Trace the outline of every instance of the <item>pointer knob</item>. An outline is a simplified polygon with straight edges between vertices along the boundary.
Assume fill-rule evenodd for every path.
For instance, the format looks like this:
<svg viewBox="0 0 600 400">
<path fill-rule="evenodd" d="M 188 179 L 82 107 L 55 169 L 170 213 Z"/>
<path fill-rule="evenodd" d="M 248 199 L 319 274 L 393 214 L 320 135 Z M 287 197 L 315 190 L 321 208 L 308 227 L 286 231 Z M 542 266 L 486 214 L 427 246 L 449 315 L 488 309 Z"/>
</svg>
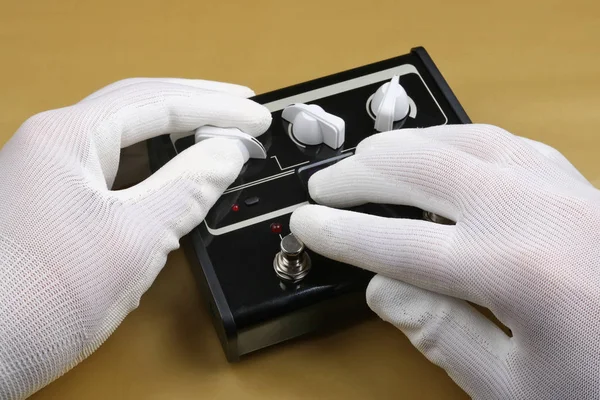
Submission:
<svg viewBox="0 0 600 400">
<path fill-rule="evenodd" d="M 285 108 L 282 113 L 282 118 L 292 124 L 291 129 L 293 137 L 304 145 L 318 145 L 323 143 L 335 150 L 339 148 L 343 145 L 345 138 L 345 123 L 342 118 L 326 112 L 320 106 L 312 104 L 308 105 L 299 103 L 291 105 Z"/>
<path fill-rule="evenodd" d="M 382 85 L 376 92 L 371 103 L 371 110 L 376 117 L 375 124 L 375 129 L 380 132 L 392 130 L 394 122 L 404 119 L 409 114 L 409 99 L 407 94 L 403 87 L 399 84 L 399 77 L 395 76 L 389 81 Z"/>
</svg>

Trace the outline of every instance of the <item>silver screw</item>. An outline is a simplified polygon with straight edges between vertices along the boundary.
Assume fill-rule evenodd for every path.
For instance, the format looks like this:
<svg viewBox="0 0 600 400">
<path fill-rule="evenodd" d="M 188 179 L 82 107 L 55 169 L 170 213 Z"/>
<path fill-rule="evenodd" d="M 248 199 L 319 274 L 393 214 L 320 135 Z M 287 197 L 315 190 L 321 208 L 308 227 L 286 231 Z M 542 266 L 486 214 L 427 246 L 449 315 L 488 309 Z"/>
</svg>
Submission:
<svg viewBox="0 0 600 400">
<path fill-rule="evenodd" d="M 285 281 L 295 283 L 304 279 L 310 270 L 311 266 L 311 261 L 309 256 L 305 251 L 305 245 L 292 234 L 289 234 L 282 239 L 280 245 L 280 251 L 276 255 L 273 262 L 273 266 L 276 273 L 279 278 Z"/>
</svg>

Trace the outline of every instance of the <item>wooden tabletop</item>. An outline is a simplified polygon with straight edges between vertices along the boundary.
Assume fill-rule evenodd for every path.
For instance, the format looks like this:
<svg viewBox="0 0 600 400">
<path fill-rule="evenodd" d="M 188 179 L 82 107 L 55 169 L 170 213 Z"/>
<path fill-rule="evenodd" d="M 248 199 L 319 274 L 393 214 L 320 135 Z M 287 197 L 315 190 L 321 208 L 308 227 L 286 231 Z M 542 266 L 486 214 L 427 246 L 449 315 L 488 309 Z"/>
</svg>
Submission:
<svg viewBox="0 0 600 400">
<path fill-rule="evenodd" d="M 600 164 L 596 161 L 600 142 L 600 18 L 600 3 L 591 1 L 427 1 L 230 1 L 226 2 L 147 0 L 104 0 L 98 3 L 73 0 L 38 1 L 2 0 L 0 6 L 0 136 L 3 144 L 30 114 L 71 104 L 104 85 L 123 78 L 139 76 L 171 76 L 220 80 L 248 85 L 259 93 L 402 54 L 419 45 L 426 47 L 473 121 L 499 125 L 517 134 L 539 140 L 560 149 L 592 183 L 600 182 Z M 168 263 L 135 312 L 130 315 L 112 337 L 86 361 L 36 395 L 34 399 L 220 399 L 379 398 L 460 399 L 466 396 L 446 375 L 417 352 L 400 332 L 375 318 L 348 329 L 270 349 L 233 366 L 226 362 L 181 250 L 170 255 Z"/>
</svg>

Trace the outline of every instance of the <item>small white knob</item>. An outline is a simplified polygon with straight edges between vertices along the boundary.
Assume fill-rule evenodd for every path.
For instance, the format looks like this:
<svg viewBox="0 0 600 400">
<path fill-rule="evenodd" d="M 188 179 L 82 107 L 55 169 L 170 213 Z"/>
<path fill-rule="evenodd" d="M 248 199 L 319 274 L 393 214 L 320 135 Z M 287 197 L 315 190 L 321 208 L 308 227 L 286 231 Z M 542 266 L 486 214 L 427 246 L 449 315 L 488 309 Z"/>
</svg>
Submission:
<svg viewBox="0 0 600 400">
<path fill-rule="evenodd" d="M 267 153 L 262 143 L 252 136 L 236 128 L 222 128 L 206 125 L 195 130 L 195 139 L 196 143 L 212 138 L 219 137 L 235 140 L 243 154 L 245 162 L 249 160 L 249 158 L 262 159 L 266 159 Z"/>
<path fill-rule="evenodd" d="M 384 84 L 377 90 L 372 100 L 371 109 L 376 117 L 375 124 L 375 129 L 380 132 L 392 130 L 394 121 L 399 121 L 405 118 L 409 112 L 409 101 L 407 93 L 399 83 L 399 76 L 394 76 L 391 81 Z"/>
<path fill-rule="evenodd" d="M 291 130 L 294 137 L 300 142 L 307 145 L 318 145 L 322 143 L 336 150 L 343 145 L 345 138 L 345 123 L 343 119 L 332 114 L 325 112 L 320 106 L 312 104 L 308 105 L 299 103 L 291 105 L 285 108 L 282 113 L 282 118 L 287 121 L 292 125 Z"/>
</svg>

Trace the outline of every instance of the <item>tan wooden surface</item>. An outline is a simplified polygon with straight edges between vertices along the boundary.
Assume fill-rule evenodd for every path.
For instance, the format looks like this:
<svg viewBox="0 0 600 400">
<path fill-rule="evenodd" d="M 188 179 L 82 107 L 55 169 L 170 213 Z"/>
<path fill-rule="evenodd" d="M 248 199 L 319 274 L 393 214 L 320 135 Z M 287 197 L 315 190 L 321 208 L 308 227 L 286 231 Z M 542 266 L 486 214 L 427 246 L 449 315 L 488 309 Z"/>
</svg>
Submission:
<svg viewBox="0 0 600 400">
<path fill-rule="evenodd" d="M 0 2 L 0 136 L 3 144 L 27 117 L 39 111 L 71 104 L 97 89 L 116 80 L 134 76 L 171 76 L 219 80 L 247 84 L 258 93 L 405 53 L 415 45 L 425 45 L 474 122 L 491 123 L 559 148 L 594 184 L 600 180 L 598 157 L 600 118 L 600 4 L 596 1 L 377 1 L 209 1 L 105 0 L 100 2 L 4 0 Z M 135 312 L 130 315 L 112 337 L 89 359 L 36 395 L 34 399 L 259 399 L 276 398 L 413 399 L 465 398 L 464 394 L 444 373 L 415 351 L 401 333 L 375 318 L 343 331 L 273 348 L 234 366 L 226 363 L 181 251 L 170 255 L 168 263 Z"/>
</svg>

